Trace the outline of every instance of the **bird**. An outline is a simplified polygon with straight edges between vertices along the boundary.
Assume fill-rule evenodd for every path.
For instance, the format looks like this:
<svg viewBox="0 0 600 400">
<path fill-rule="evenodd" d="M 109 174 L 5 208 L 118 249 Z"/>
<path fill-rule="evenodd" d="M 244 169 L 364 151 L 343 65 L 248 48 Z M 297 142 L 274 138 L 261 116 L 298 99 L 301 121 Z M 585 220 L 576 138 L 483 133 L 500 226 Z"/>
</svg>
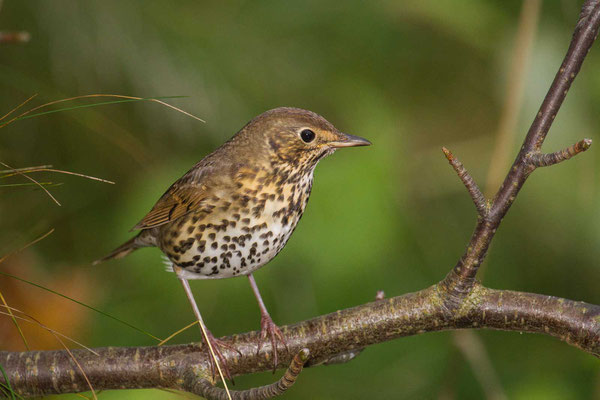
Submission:
<svg viewBox="0 0 600 400">
<path fill-rule="evenodd" d="M 221 146 L 206 156 L 167 189 L 148 213 L 132 230 L 139 230 L 138 234 L 95 263 L 121 258 L 140 248 L 156 246 L 163 252 L 172 271 L 181 282 L 197 319 L 202 329 L 203 320 L 189 285 L 189 280 L 204 279 L 219 279 L 243 276 L 247 277 L 261 312 L 261 333 L 258 345 L 258 353 L 267 336 L 272 346 L 274 369 L 278 363 L 277 341 L 288 347 L 279 328 L 273 321 L 265 305 L 252 273 L 267 264 L 283 249 L 296 227 L 305 209 L 312 189 L 314 169 L 320 160 L 341 148 L 372 145 L 370 141 L 358 136 L 342 133 L 323 117 L 311 111 L 289 107 L 278 107 L 258 115 Z M 221 350 L 230 346 L 219 340 L 206 330 L 204 339 L 223 365 L 227 378 L 231 377 Z"/>
</svg>

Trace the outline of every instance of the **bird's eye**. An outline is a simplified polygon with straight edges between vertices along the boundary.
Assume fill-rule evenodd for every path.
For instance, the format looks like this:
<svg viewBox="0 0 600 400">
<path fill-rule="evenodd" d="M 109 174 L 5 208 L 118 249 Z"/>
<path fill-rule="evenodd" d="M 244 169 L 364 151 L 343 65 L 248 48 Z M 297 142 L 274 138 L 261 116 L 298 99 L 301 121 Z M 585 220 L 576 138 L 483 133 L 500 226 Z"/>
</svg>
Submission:
<svg viewBox="0 0 600 400">
<path fill-rule="evenodd" d="M 301 131 L 300 135 L 302 139 L 305 143 L 309 143 L 313 141 L 316 135 L 315 134 L 312 130 L 308 129 L 305 129 Z"/>
</svg>

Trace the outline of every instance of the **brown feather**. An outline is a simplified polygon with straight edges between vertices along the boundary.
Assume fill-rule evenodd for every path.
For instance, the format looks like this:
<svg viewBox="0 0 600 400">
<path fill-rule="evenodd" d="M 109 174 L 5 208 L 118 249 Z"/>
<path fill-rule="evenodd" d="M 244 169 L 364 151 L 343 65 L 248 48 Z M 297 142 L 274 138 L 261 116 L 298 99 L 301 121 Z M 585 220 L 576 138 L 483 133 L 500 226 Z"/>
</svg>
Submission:
<svg viewBox="0 0 600 400">
<path fill-rule="evenodd" d="M 154 228 L 166 224 L 202 207 L 207 199 L 215 188 L 222 188 L 224 184 L 221 179 L 215 181 L 214 173 L 218 171 L 223 172 L 223 168 L 216 169 L 212 161 L 216 152 L 214 152 L 208 156 L 197 164 L 178 180 L 164 193 L 151 210 L 141 221 L 132 228 L 132 230 L 141 230 Z"/>
</svg>

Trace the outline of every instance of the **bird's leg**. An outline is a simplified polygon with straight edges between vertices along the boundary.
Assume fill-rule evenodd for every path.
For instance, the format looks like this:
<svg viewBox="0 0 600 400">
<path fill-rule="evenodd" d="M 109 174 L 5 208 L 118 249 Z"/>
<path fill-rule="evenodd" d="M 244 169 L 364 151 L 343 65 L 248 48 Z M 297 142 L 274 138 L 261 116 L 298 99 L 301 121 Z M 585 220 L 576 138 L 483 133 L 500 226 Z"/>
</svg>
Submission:
<svg viewBox="0 0 600 400">
<path fill-rule="evenodd" d="M 192 308 L 200 326 L 200 329 L 207 347 L 208 353 L 208 357 L 210 361 L 213 378 L 216 378 L 216 371 L 223 382 L 225 377 L 232 380 L 230 372 L 227 365 L 226 359 L 221 352 L 220 347 L 222 347 L 239 351 L 231 346 L 215 338 L 209 330 L 205 326 L 187 279 L 183 278 L 180 274 L 181 269 L 174 266 L 174 270 L 182 284 Z"/>
<path fill-rule="evenodd" d="M 273 321 L 268 312 L 265 306 L 254 278 L 252 274 L 248 274 L 248 278 L 251 286 L 260 308 L 261 312 L 261 337 L 258 346 L 257 355 L 260 351 L 264 340 L 269 336 L 272 347 L 273 354 L 274 370 L 278 365 L 277 338 L 283 344 L 289 353 L 289 349 L 283 335 L 277 325 Z"/>
</svg>

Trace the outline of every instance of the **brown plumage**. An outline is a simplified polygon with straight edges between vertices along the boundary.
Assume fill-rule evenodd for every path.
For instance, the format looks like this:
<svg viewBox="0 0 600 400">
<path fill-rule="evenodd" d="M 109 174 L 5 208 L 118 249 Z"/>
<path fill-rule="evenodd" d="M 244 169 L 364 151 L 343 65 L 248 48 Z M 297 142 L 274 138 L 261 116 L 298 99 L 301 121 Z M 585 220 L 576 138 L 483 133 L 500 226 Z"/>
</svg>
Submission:
<svg viewBox="0 0 600 400">
<path fill-rule="evenodd" d="M 276 338 L 284 342 L 282 334 L 272 321 L 260 297 L 252 273 L 276 256 L 286 243 L 303 213 L 312 187 L 313 171 L 319 160 L 341 147 L 362 146 L 371 144 L 367 140 L 340 132 L 324 118 L 312 112 L 295 108 L 278 108 L 263 113 L 252 120 L 227 142 L 203 159 L 172 185 L 149 212 L 133 229 L 142 232 L 99 261 L 122 257 L 141 247 L 158 246 L 168 258 L 178 276 L 186 287 L 188 279 L 216 279 L 244 275 L 248 276 L 262 312 L 261 326 L 263 340 L 268 334 L 273 348 L 275 366 L 277 362 Z"/>
</svg>

